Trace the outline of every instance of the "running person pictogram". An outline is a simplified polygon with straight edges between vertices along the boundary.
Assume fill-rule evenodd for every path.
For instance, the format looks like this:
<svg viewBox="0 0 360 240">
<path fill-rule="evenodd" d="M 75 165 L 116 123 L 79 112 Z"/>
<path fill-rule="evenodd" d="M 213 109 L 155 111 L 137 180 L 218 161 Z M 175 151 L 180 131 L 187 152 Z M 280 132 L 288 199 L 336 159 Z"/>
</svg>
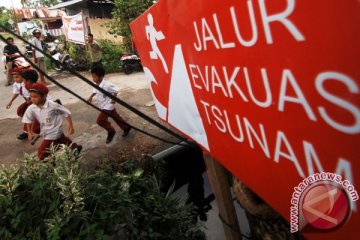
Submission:
<svg viewBox="0 0 360 240">
<path fill-rule="evenodd" d="M 146 35 L 148 40 L 149 40 L 152 47 L 152 51 L 150 51 L 150 58 L 152 59 L 156 59 L 160 58 L 161 61 L 163 65 L 165 72 L 168 73 L 168 68 L 164 58 L 158 46 L 157 45 L 157 41 L 159 41 L 165 39 L 165 38 L 164 34 L 160 31 L 157 31 L 155 28 L 153 22 L 154 24 L 153 16 L 150 14 L 148 14 L 148 19 L 149 25 L 146 26 Z"/>
</svg>

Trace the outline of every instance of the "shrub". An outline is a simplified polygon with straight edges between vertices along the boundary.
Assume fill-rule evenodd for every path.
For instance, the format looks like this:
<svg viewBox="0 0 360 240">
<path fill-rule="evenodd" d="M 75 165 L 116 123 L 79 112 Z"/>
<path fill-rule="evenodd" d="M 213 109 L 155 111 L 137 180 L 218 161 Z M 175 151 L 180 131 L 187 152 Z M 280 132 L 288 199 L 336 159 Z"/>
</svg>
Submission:
<svg viewBox="0 0 360 240">
<path fill-rule="evenodd" d="M 115 44 L 111 41 L 107 40 L 99 40 L 99 43 L 102 49 L 103 55 L 103 57 L 102 62 L 107 73 L 111 72 L 115 72 L 120 70 L 120 59 L 122 55 L 125 51 L 124 46 Z"/>
<path fill-rule="evenodd" d="M 53 68 L 51 60 L 47 57 L 45 57 L 44 60 L 47 70 L 53 70 Z"/>
<path fill-rule="evenodd" d="M 113 20 L 109 26 L 110 28 L 108 33 L 113 34 L 116 36 L 123 36 L 131 39 L 131 32 L 129 27 L 129 23 L 131 22 L 142 13 L 146 11 L 149 7 L 153 5 L 155 1 L 153 0 L 114 0 L 114 7 L 112 11 Z"/>
<path fill-rule="evenodd" d="M 82 167 L 82 160 L 67 147 L 62 146 L 61 150 L 54 153 L 43 162 L 38 161 L 34 156 L 26 155 L 20 165 L 7 167 L 0 170 L 0 239 L 120 239 L 202 239 L 203 234 L 198 223 L 193 221 L 191 212 L 194 208 L 190 205 L 185 205 L 184 201 L 171 197 L 172 188 L 166 193 L 162 193 L 157 180 L 152 171 L 136 167 L 132 162 L 126 162 L 120 170 L 112 167 L 102 167 L 93 171 L 85 171 Z"/>
<path fill-rule="evenodd" d="M 64 42 L 66 43 L 66 47 L 70 56 L 77 64 L 77 70 L 88 70 L 90 67 L 90 57 L 89 52 L 86 51 L 86 47 L 83 45 L 76 44 L 71 42 Z"/>
<path fill-rule="evenodd" d="M 102 61 L 104 67 L 107 73 L 116 72 L 120 71 L 120 59 L 122 55 L 125 51 L 125 46 L 116 44 L 109 40 L 98 40 L 99 43 L 102 49 L 103 56 Z M 70 57 L 76 62 L 83 67 L 80 68 L 89 69 L 91 64 L 90 55 L 86 50 L 85 46 L 69 42 L 66 43 Z"/>
</svg>

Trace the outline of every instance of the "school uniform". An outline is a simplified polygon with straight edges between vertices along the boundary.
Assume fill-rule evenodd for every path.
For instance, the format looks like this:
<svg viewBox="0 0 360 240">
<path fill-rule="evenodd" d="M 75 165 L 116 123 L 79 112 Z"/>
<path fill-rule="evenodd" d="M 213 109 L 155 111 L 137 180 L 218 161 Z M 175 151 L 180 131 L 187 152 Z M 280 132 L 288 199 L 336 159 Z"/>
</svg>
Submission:
<svg viewBox="0 0 360 240">
<path fill-rule="evenodd" d="M 28 104 L 27 105 L 27 101 L 30 99 L 30 95 L 28 91 L 25 87 L 25 85 L 22 81 L 22 83 L 17 83 L 16 81 L 13 85 L 12 89 L 12 93 L 15 95 L 19 95 L 23 97 L 25 101 L 25 102 L 18 106 L 17 111 L 17 115 L 21 117 L 22 117 L 26 110 L 26 108 L 32 103 Z"/>
<path fill-rule="evenodd" d="M 32 104 L 30 100 L 30 94 L 27 87 L 26 87 L 24 82 L 20 83 L 14 83 L 13 88 L 13 94 L 18 94 L 24 98 L 25 102 L 19 105 L 17 109 L 17 114 L 19 117 L 23 117 L 25 112 L 30 105 Z M 33 133 L 38 134 L 40 133 L 40 126 L 39 122 L 35 119 L 32 125 L 32 129 L 31 130 Z M 27 125 L 24 123 L 23 129 L 25 133 L 26 132 L 31 131 L 29 130 L 27 129 Z"/>
<path fill-rule="evenodd" d="M 98 90 L 94 88 L 93 87 L 93 92 L 96 93 L 97 98 L 98 106 L 103 112 L 100 112 L 100 113 L 97 118 L 97 124 L 102 127 L 109 133 L 113 133 L 116 131 L 115 130 L 112 126 L 108 120 L 108 117 L 111 117 L 120 128 L 125 132 L 130 130 L 131 126 L 130 125 L 126 123 L 124 119 L 120 117 L 115 108 L 115 104 L 111 103 L 112 99 L 107 96 Z M 119 89 L 117 86 L 103 79 L 99 86 L 101 88 L 113 95 L 118 93 Z"/>
<path fill-rule="evenodd" d="M 28 90 L 25 86 L 25 84 L 24 82 L 20 83 L 15 82 L 13 85 L 12 89 L 12 93 L 15 95 L 16 94 L 21 96 L 24 98 L 25 102 L 24 102 L 18 106 L 17 111 L 17 115 L 22 118 L 27 108 L 32 104 L 30 101 L 30 94 Z M 40 125 L 37 120 L 35 120 L 32 125 L 32 132 L 38 134 L 40 133 Z M 24 134 L 26 134 L 26 132 L 28 132 L 27 126 L 25 123 L 23 127 Z"/>
<path fill-rule="evenodd" d="M 43 107 L 41 108 L 33 104 L 29 106 L 25 113 L 23 117 L 23 123 L 33 123 L 34 120 L 37 120 L 40 124 L 41 133 L 39 134 L 43 137 L 43 141 L 38 149 L 38 156 L 40 160 L 42 160 L 49 155 L 48 149 L 52 143 L 56 146 L 60 144 L 64 144 L 71 147 L 73 149 L 80 148 L 76 143 L 72 143 L 70 139 L 63 134 L 63 118 L 70 116 L 71 114 L 69 110 L 63 106 L 50 100 L 46 100 Z"/>
</svg>

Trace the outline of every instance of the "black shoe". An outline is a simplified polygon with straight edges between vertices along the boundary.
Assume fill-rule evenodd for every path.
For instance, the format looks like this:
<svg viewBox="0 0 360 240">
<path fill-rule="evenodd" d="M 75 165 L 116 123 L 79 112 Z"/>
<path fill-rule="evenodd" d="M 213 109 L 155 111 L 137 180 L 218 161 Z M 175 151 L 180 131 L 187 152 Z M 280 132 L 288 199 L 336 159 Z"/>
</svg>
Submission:
<svg viewBox="0 0 360 240">
<path fill-rule="evenodd" d="M 113 139 L 116 132 L 114 131 L 110 132 L 108 132 L 108 135 L 106 140 L 106 144 L 110 143 Z"/>
<path fill-rule="evenodd" d="M 83 147 L 81 146 L 83 145 L 78 145 L 76 149 L 78 156 L 80 154 Z"/>
<path fill-rule="evenodd" d="M 131 127 L 127 129 L 128 130 L 123 131 L 122 137 L 124 137 L 128 136 L 129 133 L 131 129 Z"/>
<path fill-rule="evenodd" d="M 26 140 L 28 138 L 28 134 L 25 132 L 22 133 L 17 136 L 17 139 L 22 140 Z"/>
</svg>

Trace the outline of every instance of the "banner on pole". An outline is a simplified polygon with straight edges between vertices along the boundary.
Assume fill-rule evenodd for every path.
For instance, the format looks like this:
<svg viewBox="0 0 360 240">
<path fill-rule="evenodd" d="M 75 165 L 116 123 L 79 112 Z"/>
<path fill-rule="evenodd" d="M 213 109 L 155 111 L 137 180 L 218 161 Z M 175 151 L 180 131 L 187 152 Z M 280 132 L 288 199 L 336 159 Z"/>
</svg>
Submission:
<svg viewBox="0 0 360 240">
<path fill-rule="evenodd" d="M 82 16 L 82 12 L 78 14 L 73 16 L 64 16 L 62 17 L 63 27 L 63 31 L 67 41 L 73 42 L 79 44 L 85 45 L 85 33 L 83 20 Z"/>
</svg>

